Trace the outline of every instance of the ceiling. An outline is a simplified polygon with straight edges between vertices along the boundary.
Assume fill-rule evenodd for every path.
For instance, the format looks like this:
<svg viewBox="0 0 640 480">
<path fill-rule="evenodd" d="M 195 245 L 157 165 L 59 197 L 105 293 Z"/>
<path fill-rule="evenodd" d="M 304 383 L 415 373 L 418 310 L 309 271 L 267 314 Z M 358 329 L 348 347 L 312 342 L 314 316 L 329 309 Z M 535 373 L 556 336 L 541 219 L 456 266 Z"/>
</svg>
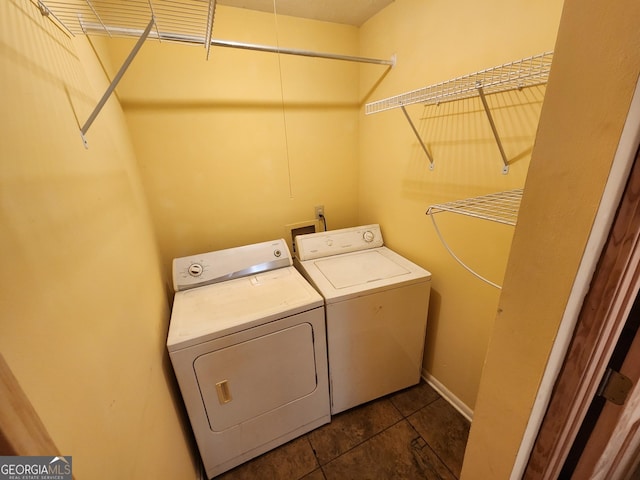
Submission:
<svg viewBox="0 0 640 480">
<path fill-rule="evenodd" d="M 217 0 L 217 4 L 266 12 L 274 12 L 274 3 L 277 14 L 318 20 L 356 26 L 360 26 L 367 20 L 395 0 Z"/>
</svg>

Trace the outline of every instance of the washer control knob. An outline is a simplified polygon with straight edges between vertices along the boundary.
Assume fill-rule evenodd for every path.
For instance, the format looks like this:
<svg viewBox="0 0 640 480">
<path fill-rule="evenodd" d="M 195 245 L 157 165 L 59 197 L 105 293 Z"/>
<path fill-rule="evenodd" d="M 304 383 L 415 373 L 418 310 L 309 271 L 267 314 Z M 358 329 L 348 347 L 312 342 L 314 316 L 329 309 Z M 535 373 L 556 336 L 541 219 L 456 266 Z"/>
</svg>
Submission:
<svg viewBox="0 0 640 480">
<path fill-rule="evenodd" d="M 276 249 L 275 251 L 274 249 L 274 253 L 273 251 L 275 257 L 279 258 L 282 254 L 282 253 L 280 249 Z"/>
<path fill-rule="evenodd" d="M 195 264 L 191 264 L 188 268 L 188 272 L 190 276 L 196 277 L 200 276 L 203 272 L 203 270 L 204 270 L 202 265 L 197 263 L 193 263 Z"/>
<path fill-rule="evenodd" d="M 369 243 L 373 241 L 374 239 L 374 234 L 370 230 L 363 232 L 363 238 L 365 242 Z"/>
</svg>

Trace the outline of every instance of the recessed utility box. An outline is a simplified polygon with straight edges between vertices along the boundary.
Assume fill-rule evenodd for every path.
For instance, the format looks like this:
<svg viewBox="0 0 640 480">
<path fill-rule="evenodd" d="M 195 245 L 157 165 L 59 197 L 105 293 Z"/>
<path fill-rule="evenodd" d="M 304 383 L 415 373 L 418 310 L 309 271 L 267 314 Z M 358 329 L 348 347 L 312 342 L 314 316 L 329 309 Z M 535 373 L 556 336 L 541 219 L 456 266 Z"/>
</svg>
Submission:
<svg viewBox="0 0 640 480">
<path fill-rule="evenodd" d="M 308 220 L 310 221 L 301 222 L 285 226 L 285 239 L 293 255 L 295 255 L 295 237 L 298 235 L 314 233 L 318 230 L 318 220 Z"/>
</svg>

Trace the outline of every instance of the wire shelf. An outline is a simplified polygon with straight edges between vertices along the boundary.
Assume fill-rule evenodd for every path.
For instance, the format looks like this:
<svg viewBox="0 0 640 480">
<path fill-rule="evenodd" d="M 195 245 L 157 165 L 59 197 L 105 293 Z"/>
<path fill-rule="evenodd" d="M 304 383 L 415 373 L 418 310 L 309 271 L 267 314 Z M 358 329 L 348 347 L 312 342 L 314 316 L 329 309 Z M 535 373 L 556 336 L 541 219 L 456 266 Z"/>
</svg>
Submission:
<svg viewBox="0 0 640 480">
<path fill-rule="evenodd" d="M 72 35 L 82 35 L 86 34 L 116 36 L 129 36 L 138 37 L 150 20 L 154 19 L 155 36 L 153 33 L 149 36 L 159 38 L 163 35 L 176 34 L 193 38 L 206 45 L 211 36 L 215 6 L 215 0 L 54 0 L 37 0 L 37 4 L 42 12 L 51 16 Z"/>
<path fill-rule="evenodd" d="M 284 54 L 395 66 L 395 56 L 388 60 L 277 47 L 213 39 L 212 35 L 216 5 L 216 0 L 31 0 L 39 9 L 42 15 L 49 17 L 53 22 L 70 35 L 100 35 L 138 38 L 137 42 L 93 111 L 80 130 L 84 146 L 89 148 L 85 135 L 111 95 L 143 44 L 148 38 L 188 44 L 205 45 L 207 60 L 212 46 L 218 46 Z"/>
<path fill-rule="evenodd" d="M 43 15 L 47 15 L 70 35 L 104 35 L 114 37 L 148 38 L 179 43 L 205 46 L 208 59 L 212 46 L 233 48 L 283 54 L 393 66 L 396 64 L 395 55 L 390 59 L 381 59 L 280 47 L 239 42 L 212 38 L 213 26 L 217 0 L 30 0 L 39 8 Z M 154 26 L 149 32 L 145 32 L 145 27 L 152 21 Z"/>
<path fill-rule="evenodd" d="M 522 196 L 523 190 L 521 189 L 512 190 L 440 204 L 436 204 L 429 207 L 426 214 L 431 215 L 442 212 L 450 212 L 496 222 L 508 225 L 515 226 Z"/>
<path fill-rule="evenodd" d="M 442 82 L 388 98 L 366 104 L 365 111 L 366 115 L 417 103 L 422 103 L 426 105 L 435 104 L 477 96 L 480 86 L 486 95 L 488 94 L 545 84 L 547 81 L 552 61 L 553 51 L 540 54 L 514 61 Z"/>
</svg>

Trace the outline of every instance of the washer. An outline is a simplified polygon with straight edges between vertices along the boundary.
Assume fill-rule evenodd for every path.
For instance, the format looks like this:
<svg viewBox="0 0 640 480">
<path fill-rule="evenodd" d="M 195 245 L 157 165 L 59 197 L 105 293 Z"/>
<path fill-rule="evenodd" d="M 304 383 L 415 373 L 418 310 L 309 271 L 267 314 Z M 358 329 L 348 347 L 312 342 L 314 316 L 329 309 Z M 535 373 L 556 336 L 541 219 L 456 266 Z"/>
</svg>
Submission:
<svg viewBox="0 0 640 480">
<path fill-rule="evenodd" d="M 379 224 L 351 228 L 298 236 L 295 240 L 298 254 L 294 264 L 324 297 L 326 311 L 331 407 L 332 415 L 395 391 L 417 384 L 420 380 L 426 330 L 431 281 L 431 273 L 384 246 Z"/>
<path fill-rule="evenodd" d="M 175 259 L 172 264 L 175 294 L 167 342 L 170 357 L 206 472 L 210 478 L 330 421 L 325 321 L 323 299 L 292 265 L 292 259 L 285 240 L 273 241 Z"/>
</svg>

